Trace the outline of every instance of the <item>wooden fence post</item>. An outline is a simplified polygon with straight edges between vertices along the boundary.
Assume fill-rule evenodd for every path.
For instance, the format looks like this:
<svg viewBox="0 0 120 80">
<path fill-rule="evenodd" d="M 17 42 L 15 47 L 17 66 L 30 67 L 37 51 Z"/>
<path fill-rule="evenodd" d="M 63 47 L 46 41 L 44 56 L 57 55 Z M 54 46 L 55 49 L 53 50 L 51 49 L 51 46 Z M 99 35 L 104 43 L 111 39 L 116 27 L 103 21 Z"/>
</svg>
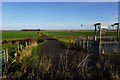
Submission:
<svg viewBox="0 0 120 80">
<path fill-rule="evenodd" d="M 17 49 L 15 49 L 16 53 L 15 52 L 14 56 L 17 57 Z"/>
<path fill-rule="evenodd" d="M 30 46 L 30 42 L 29 40 L 29 44 Z"/>
<path fill-rule="evenodd" d="M 22 51 L 22 45 L 21 43 L 20 48 Z"/>
<path fill-rule="evenodd" d="M 8 49 L 6 49 L 6 60 L 8 63 Z"/>
<path fill-rule="evenodd" d="M 104 50 L 102 50 L 102 54 L 104 54 Z"/>
<path fill-rule="evenodd" d="M 18 42 L 17 48 L 18 54 L 19 52 L 19 44 Z"/>
<path fill-rule="evenodd" d="M 27 46 L 27 41 L 26 43 L 26 48 Z"/>
</svg>

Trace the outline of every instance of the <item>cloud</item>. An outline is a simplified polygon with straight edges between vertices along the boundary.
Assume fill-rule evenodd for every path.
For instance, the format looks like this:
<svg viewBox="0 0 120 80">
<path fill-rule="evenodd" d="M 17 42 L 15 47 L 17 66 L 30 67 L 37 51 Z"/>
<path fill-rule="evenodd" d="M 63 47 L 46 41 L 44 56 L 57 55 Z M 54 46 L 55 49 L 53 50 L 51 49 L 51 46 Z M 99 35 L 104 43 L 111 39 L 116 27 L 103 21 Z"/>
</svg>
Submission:
<svg viewBox="0 0 120 80">
<path fill-rule="evenodd" d="M 119 2 L 119 0 L 2 0 L 2 2 Z"/>
</svg>

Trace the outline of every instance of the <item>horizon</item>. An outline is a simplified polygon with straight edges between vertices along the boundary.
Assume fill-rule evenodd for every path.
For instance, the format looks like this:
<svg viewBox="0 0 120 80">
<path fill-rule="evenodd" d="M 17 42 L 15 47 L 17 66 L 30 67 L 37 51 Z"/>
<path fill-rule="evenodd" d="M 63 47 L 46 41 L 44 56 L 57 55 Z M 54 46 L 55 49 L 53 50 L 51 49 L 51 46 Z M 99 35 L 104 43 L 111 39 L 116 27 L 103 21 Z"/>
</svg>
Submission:
<svg viewBox="0 0 120 80">
<path fill-rule="evenodd" d="M 95 28 L 93 27 L 82 27 L 79 25 L 84 24 L 92 24 L 96 22 L 101 22 L 104 24 L 111 24 L 115 22 L 118 22 L 118 2 L 3 2 L 2 5 L 2 30 L 20 30 L 23 28 L 38 28 L 44 30 L 91 30 Z M 88 14 L 89 12 L 89 16 Z"/>
</svg>

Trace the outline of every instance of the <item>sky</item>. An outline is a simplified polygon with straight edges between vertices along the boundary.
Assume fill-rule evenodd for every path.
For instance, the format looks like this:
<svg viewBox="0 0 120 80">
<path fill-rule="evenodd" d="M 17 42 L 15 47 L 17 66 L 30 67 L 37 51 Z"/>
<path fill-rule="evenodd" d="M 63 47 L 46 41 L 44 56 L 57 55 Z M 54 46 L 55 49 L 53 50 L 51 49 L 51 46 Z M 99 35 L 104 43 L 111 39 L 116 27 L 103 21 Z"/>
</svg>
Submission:
<svg viewBox="0 0 120 80">
<path fill-rule="evenodd" d="M 31 28 L 37 29 L 38 28 L 46 30 L 71 30 L 88 29 L 93 29 L 93 27 L 80 27 L 81 24 L 93 24 L 96 22 L 102 22 L 102 24 L 109 24 L 109 25 L 115 22 L 118 22 L 118 3 L 116 2 L 2 2 L 2 29 L 5 30 L 19 30 L 28 28 L 32 29 Z"/>
<path fill-rule="evenodd" d="M 1 0 L 4 2 L 116 2 L 120 1 L 120 0 Z"/>
<path fill-rule="evenodd" d="M 118 8 L 118 21 L 120 24 L 120 3 L 119 1 Z"/>
</svg>

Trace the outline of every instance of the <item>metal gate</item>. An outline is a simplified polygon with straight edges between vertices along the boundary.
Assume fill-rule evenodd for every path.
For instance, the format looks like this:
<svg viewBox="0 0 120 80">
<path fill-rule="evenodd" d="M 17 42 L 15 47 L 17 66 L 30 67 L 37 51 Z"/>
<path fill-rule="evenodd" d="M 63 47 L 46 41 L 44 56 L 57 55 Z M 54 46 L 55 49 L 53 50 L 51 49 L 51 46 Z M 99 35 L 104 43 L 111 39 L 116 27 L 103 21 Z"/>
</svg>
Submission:
<svg viewBox="0 0 120 80">
<path fill-rule="evenodd" d="M 5 50 L 0 50 L 0 80 L 1 80 L 2 76 L 2 66 L 6 61 Z"/>
</svg>

